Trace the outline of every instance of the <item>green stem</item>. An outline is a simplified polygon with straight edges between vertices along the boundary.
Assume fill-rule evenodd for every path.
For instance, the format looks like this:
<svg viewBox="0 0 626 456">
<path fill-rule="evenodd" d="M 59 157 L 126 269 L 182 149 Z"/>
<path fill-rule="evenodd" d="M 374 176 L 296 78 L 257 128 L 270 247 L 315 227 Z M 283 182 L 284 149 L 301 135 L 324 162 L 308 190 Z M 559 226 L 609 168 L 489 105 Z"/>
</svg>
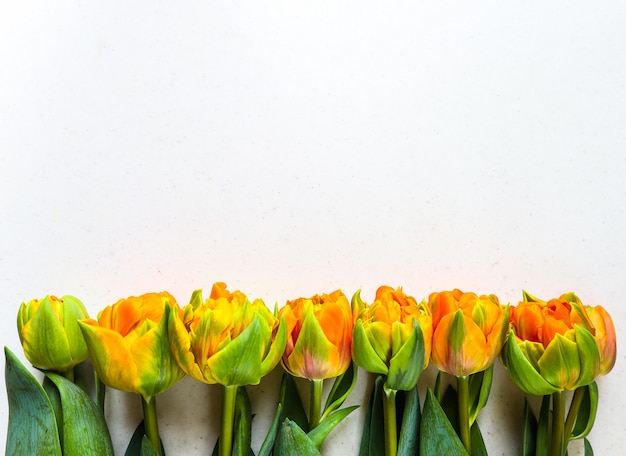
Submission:
<svg viewBox="0 0 626 456">
<path fill-rule="evenodd" d="M 158 455 L 162 455 L 161 444 L 158 427 L 156 408 L 156 398 L 153 396 L 146 400 L 142 395 L 142 405 L 144 417 L 145 434 L 151 442 Z"/>
<path fill-rule="evenodd" d="M 323 389 L 323 379 L 315 379 L 311 381 L 310 413 L 309 422 L 310 420 L 310 430 L 312 430 L 319 425 L 321 416 L 322 397 Z"/>
<path fill-rule="evenodd" d="M 575 424 L 576 420 L 585 392 L 586 387 L 578 387 L 574 392 L 568 413 L 564 428 L 564 443 L 563 454 L 567 448 L 573 428 Z"/>
<path fill-rule="evenodd" d="M 384 414 L 384 427 L 385 449 L 385 456 L 396 456 L 397 452 L 397 434 L 396 411 L 396 390 L 384 388 L 383 404 Z"/>
<path fill-rule="evenodd" d="M 553 400 L 552 408 L 553 412 L 552 417 L 552 425 L 551 429 L 552 435 L 551 456 L 562 456 L 563 450 L 563 444 L 565 413 L 565 402 L 564 393 L 558 391 L 552 394 L 552 402 Z"/>
<path fill-rule="evenodd" d="M 459 426 L 460 438 L 468 454 L 471 454 L 471 438 L 470 429 L 469 406 L 469 376 L 462 376 L 457 378 L 458 411 L 459 413 Z"/>
<path fill-rule="evenodd" d="M 224 386 L 224 395 L 222 407 L 222 412 L 221 431 L 219 443 L 219 456 L 231 456 L 232 451 L 233 437 L 234 418 L 237 390 L 238 386 Z"/>
</svg>

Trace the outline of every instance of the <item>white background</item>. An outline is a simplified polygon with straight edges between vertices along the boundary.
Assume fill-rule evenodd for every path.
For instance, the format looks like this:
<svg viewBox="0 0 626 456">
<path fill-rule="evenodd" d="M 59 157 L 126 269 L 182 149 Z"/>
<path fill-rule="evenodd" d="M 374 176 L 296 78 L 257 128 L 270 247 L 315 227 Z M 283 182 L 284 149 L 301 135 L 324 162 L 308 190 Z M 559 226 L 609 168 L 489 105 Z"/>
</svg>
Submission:
<svg viewBox="0 0 626 456">
<path fill-rule="evenodd" d="M 0 285 L 2 293 L 2 342 L 23 359 L 14 320 L 21 302 L 50 294 L 79 296 L 92 315 L 122 297 L 167 289 L 184 305 L 194 290 L 221 281 L 269 304 L 341 288 L 349 297 L 360 287 L 367 302 L 381 283 L 400 287 L 420 300 L 431 292 L 454 288 L 498 295 L 502 303 L 519 301 L 522 288 L 545 299 L 573 290 L 588 304 L 603 304 L 613 315 L 621 341 L 624 333 L 626 120 L 626 7 L 620 2 L 225 1 L 0 1 Z M 207 455 L 215 440 L 214 416 L 219 415 L 219 390 L 187 378 L 159 398 L 159 421 L 168 454 Z M 491 456 L 519 454 L 522 397 L 498 365 L 491 400 L 479 418 Z M 614 372 L 598 381 L 601 395 L 598 419 L 590 438 L 598 456 L 619 454 L 626 444 L 626 402 L 621 388 L 626 370 L 621 346 Z M 141 414 L 136 397 L 111 391 L 107 407 L 117 454 L 121 454 Z M 252 389 L 256 440 L 261 437 L 273 412 L 280 370 Z M 363 414 L 359 411 L 348 418 L 327 441 L 322 452 L 329 455 L 356 454 Z M 5 446 L 7 421 L 6 391 L 0 388 L 0 445 Z M 369 383 L 363 375 L 349 403 L 362 403 Z M 427 372 L 420 386 L 432 386 L 433 371 Z"/>
</svg>

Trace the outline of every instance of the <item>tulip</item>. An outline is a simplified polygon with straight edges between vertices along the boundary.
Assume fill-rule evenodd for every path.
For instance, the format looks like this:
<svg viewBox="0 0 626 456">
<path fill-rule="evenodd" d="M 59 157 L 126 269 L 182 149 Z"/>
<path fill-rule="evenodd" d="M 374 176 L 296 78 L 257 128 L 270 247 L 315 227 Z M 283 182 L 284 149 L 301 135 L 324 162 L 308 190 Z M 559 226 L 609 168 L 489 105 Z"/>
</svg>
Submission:
<svg viewBox="0 0 626 456">
<path fill-rule="evenodd" d="M 432 319 L 423 306 L 419 306 L 414 298 L 405 294 L 401 288 L 396 289 L 386 286 L 380 286 L 376 292 L 375 301 L 369 306 L 362 302 L 359 291 L 353 296 L 352 305 L 356 320 L 353 333 L 352 356 L 355 363 L 370 372 L 385 375 L 383 403 L 383 415 L 385 438 L 385 456 L 395 456 L 397 452 L 396 395 L 399 390 L 408 391 L 416 387 L 419 377 L 428 364 L 430 356 L 432 333 Z"/>
<path fill-rule="evenodd" d="M 431 360 L 439 370 L 457 377 L 457 390 L 459 418 L 459 434 L 466 450 L 471 454 L 471 445 L 470 428 L 480 410 L 485 404 L 491 384 L 493 362 L 500 353 L 509 327 L 508 306 L 501 306 L 496 295 L 481 296 L 456 290 L 433 293 L 429 296 L 428 305 L 432 315 L 433 333 Z M 486 372 L 475 378 L 479 379 L 479 389 L 486 392 L 478 396 L 478 402 L 470 404 L 470 376 Z"/>
<path fill-rule="evenodd" d="M 223 282 L 214 283 L 209 299 L 203 301 L 201 289 L 193 293 L 190 304 L 185 307 L 181 316 L 171 313 L 169 325 L 172 353 L 182 369 L 191 377 L 208 384 L 222 384 L 225 388 L 222 418 L 222 431 L 220 439 L 220 455 L 231 455 L 233 418 L 237 387 L 256 384 L 277 365 L 284 351 L 287 337 L 286 324 L 271 313 L 262 300 L 256 299 L 251 303 L 241 291 L 229 292 Z"/>
<path fill-rule="evenodd" d="M 552 396 L 551 455 L 559 456 L 566 451 L 581 403 L 587 388 L 596 389 L 592 384 L 597 376 L 607 374 L 614 365 L 616 353 L 615 329 L 610 315 L 600 306 L 592 307 L 584 305 L 574 293 L 566 293 L 555 299 L 544 301 L 524 292 L 524 300 L 511 310 L 511 329 L 501 355 L 502 363 L 518 387 L 528 394 Z M 563 390 L 574 390 L 566 420 Z M 597 407 L 597 403 L 592 400 L 591 409 Z"/>
<path fill-rule="evenodd" d="M 167 291 L 123 299 L 101 311 L 98 316 L 98 321 L 84 320 L 80 324 L 97 375 L 106 385 L 116 389 L 141 395 L 146 433 L 155 450 L 160 455 L 161 448 L 156 415 L 156 395 L 168 389 L 183 377 L 184 373 L 179 367 L 171 353 L 167 331 L 168 327 L 168 313 L 178 314 L 180 310 L 174 298 Z"/>
<path fill-rule="evenodd" d="M 287 343 L 281 362 L 286 371 L 293 376 L 312 380 L 310 418 L 310 425 L 313 429 L 319 424 L 321 416 L 321 401 L 323 380 L 339 376 L 346 372 L 351 363 L 351 349 L 353 325 L 353 317 L 349 302 L 341 290 L 337 290 L 329 294 L 316 295 L 310 298 L 300 298 L 287 302 L 278 315 L 286 320 L 287 328 Z"/>
<path fill-rule="evenodd" d="M 71 296 L 64 296 L 60 299 L 54 296 L 47 296 L 41 300 L 35 299 L 21 305 L 18 312 L 17 323 L 19 336 L 26 357 L 32 365 L 40 369 L 57 371 L 71 378 L 73 374 L 73 368 L 87 358 L 88 354 L 86 345 L 78 324 L 79 320 L 88 318 L 88 314 L 80 300 Z"/>
</svg>

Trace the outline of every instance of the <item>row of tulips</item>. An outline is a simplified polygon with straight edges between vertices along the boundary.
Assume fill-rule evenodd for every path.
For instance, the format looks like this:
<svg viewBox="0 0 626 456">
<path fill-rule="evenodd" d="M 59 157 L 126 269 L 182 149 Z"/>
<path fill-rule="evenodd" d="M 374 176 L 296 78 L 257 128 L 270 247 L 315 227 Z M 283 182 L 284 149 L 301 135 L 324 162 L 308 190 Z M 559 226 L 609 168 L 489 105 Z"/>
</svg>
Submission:
<svg viewBox="0 0 626 456">
<path fill-rule="evenodd" d="M 258 384 L 280 361 L 288 375 L 282 384 L 277 415 L 258 455 L 289 454 L 310 447 L 314 455 L 331 429 L 354 409 L 340 407 L 356 383 L 355 365 L 377 376 L 365 419 L 360 455 L 435 454 L 445 450 L 457 454 L 487 454 L 475 419 L 489 396 L 494 362 L 498 356 L 511 378 L 523 392 L 544 397 L 538 419 L 526 405 L 523 454 L 565 455 L 570 439 L 587 437 L 597 409 L 597 376 L 609 373 L 616 358 L 616 334 L 610 315 L 600 306 L 585 306 L 573 292 L 545 302 L 526 293 L 518 306 L 501 305 L 495 295 L 478 295 L 457 290 L 434 293 L 420 303 L 401 290 L 381 285 L 370 305 L 356 292 L 351 303 L 341 291 L 292 300 L 272 312 L 260 298 L 251 302 L 241 291 L 230 292 L 224 283 L 215 283 L 207 300 L 198 289 L 183 309 L 168 292 L 152 293 L 120 300 L 100 311 L 97 321 L 90 318 L 79 299 L 48 297 L 22 304 L 18 316 L 18 331 L 26 357 L 37 369 L 56 372 L 73 382 L 74 367 L 89 357 L 99 381 L 112 388 L 141 395 L 144 413 L 139 454 L 163 454 L 156 417 L 156 397 L 187 375 L 207 384 L 219 384 L 224 386 L 221 432 L 216 449 L 219 455 L 250 454 L 248 429 L 237 427 L 246 420 L 238 401 L 246 405 L 245 386 Z M 443 394 L 441 375 L 421 409 L 416 387 L 420 375 L 430 362 L 453 382 Z M 310 380 L 310 407 L 305 419 L 297 419 L 299 405 L 289 404 L 289 376 Z M 10 425 L 6 454 L 32 454 L 14 452 L 25 444 Z M 326 403 L 322 408 L 323 381 L 337 378 Z M 567 415 L 566 390 L 574 391 Z M 384 447 L 373 437 L 379 432 L 384 432 Z M 103 394 L 97 393 L 101 413 L 105 410 Z M 237 443 L 242 433 L 248 437 L 247 443 Z"/>
</svg>

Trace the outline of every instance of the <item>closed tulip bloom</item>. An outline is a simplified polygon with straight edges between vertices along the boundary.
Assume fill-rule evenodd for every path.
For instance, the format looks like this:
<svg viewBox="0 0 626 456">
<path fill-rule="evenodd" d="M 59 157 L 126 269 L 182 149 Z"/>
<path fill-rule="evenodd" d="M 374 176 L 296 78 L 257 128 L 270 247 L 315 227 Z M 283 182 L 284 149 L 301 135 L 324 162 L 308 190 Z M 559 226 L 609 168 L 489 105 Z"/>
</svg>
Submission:
<svg viewBox="0 0 626 456">
<path fill-rule="evenodd" d="M 178 366 L 171 353 L 167 332 L 167 314 L 181 312 L 174 298 L 167 292 L 145 294 L 138 297 L 123 299 L 101 311 L 98 316 L 98 321 L 86 320 L 80 323 L 97 374 L 106 385 L 119 390 L 140 394 L 147 400 L 171 387 L 185 375 Z"/>
<path fill-rule="evenodd" d="M 491 366 L 500 352 L 507 334 L 509 324 L 508 319 L 508 307 L 500 305 L 496 295 L 484 295 L 480 297 L 473 293 L 464 293 L 456 288 L 456 290 L 430 294 L 428 304 L 432 316 L 433 334 L 431 360 L 438 370 L 446 372 L 457 377 L 467 376 L 484 370 Z"/>
<path fill-rule="evenodd" d="M 336 377 L 344 373 L 351 363 L 351 350 L 353 323 L 353 318 L 349 302 L 341 290 L 328 294 L 317 295 L 310 298 L 299 298 L 288 302 L 279 312 L 279 317 L 284 318 L 287 324 L 287 343 L 282 360 L 283 367 L 293 376 L 306 378 L 312 380 L 321 380 Z"/>
<path fill-rule="evenodd" d="M 209 299 L 203 301 L 201 289 L 193 293 L 190 304 L 185 307 L 181 316 L 172 313 L 169 322 L 172 351 L 181 368 L 190 376 L 208 384 L 220 384 L 226 386 L 240 386 L 258 384 L 262 378 L 276 366 L 282 355 L 286 341 L 286 325 L 278 320 L 268 309 L 262 300 L 258 299 L 251 303 L 241 291 L 229 292 L 223 282 L 214 283 Z"/>
<path fill-rule="evenodd" d="M 358 291 L 353 298 L 353 311 L 357 318 L 353 334 L 352 355 L 355 363 L 370 372 L 387 376 L 385 386 L 390 389 L 407 391 L 415 387 L 422 371 L 428 364 L 430 356 L 432 335 L 432 320 L 426 309 L 419 305 L 414 298 L 405 294 L 401 288 L 396 289 L 386 286 L 382 286 L 377 289 L 375 301 L 369 306 L 363 303 Z"/>
<path fill-rule="evenodd" d="M 565 390 L 573 390 L 592 383 L 599 374 L 610 372 L 615 360 L 615 331 L 611 318 L 602 307 L 591 308 L 582 304 L 576 295 L 568 292 L 557 299 L 543 301 L 525 293 L 525 301 L 512 308 L 511 315 L 512 328 L 502 353 L 502 362 L 516 384 L 525 392 L 537 395 L 544 395 Z"/>
<path fill-rule="evenodd" d="M 71 296 L 64 296 L 60 298 L 53 296 L 47 296 L 41 300 L 34 299 L 26 303 L 22 303 L 18 311 L 17 324 L 19 337 L 26 357 L 33 366 L 43 370 L 50 370 L 64 373 L 85 360 L 88 356 L 87 347 L 79 327 L 78 321 L 89 317 L 81 301 Z"/>
</svg>

